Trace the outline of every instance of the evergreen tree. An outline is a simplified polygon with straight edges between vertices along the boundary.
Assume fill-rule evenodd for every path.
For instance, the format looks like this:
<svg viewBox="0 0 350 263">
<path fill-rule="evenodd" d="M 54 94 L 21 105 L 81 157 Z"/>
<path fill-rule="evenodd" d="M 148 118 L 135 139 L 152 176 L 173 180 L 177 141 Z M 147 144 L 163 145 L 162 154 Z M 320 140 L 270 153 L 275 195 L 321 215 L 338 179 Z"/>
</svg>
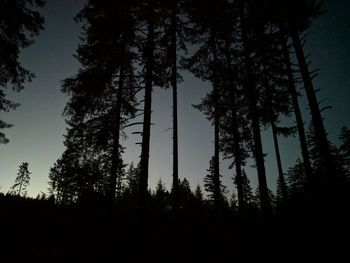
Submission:
<svg viewBox="0 0 350 263">
<path fill-rule="evenodd" d="M 212 91 L 204 98 L 200 104 L 194 106 L 206 115 L 214 127 L 214 148 L 213 165 L 214 201 L 214 206 L 218 208 L 221 202 L 220 191 L 220 140 L 221 122 L 224 110 L 222 108 L 222 98 L 224 95 L 223 90 L 224 84 L 221 76 L 223 65 L 220 55 L 220 45 L 221 29 L 224 24 L 222 19 L 220 19 L 220 12 L 225 5 L 225 1 L 212 2 L 214 1 L 192 1 L 190 5 L 189 12 L 190 20 L 193 26 L 189 34 L 189 40 L 191 44 L 199 47 L 193 55 L 183 61 L 184 67 L 190 70 L 195 76 L 200 78 L 205 81 L 210 81 L 212 85 Z"/>
<path fill-rule="evenodd" d="M 178 0 L 173 0 L 171 16 L 170 35 L 171 33 L 171 48 L 170 55 L 172 64 L 171 71 L 171 82 L 173 94 L 172 96 L 173 98 L 173 184 L 174 204 L 173 204 L 175 211 L 178 209 L 178 149 L 178 127 L 177 96 L 177 84 L 178 74 L 177 67 L 178 69 L 177 60 L 177 52 L 178 46 L 177 35 L 178 23 L 177 19 L 178 15 Z"/>
<path fill-rule="evenodd" d="M 291 197 L 294 197 L 299 195 L 305 193 L 306 179 L 305 171 L 303 165 L 303 163 L 298 159 L 295 165 L 292 167 L 287 171 L 287 178 Z"/>
<path fill-rule="evenodd" d="M 229 200 L 229 206 L 231 210 L 231 211 L 236 212 L 236 211 L 238 207 L 237 202 L 237 198 L 235 192 L 232 192 L 231 196 Z"/>
<path fill-rule="evenodd" d="M 127 187 L 127 191 L 129 191 L 132 195 L 136 196 L 137 192 L 138 194 L 139 178 L 139 174 L 140 170 L 139 165 L 136 167 L 134 167 L 133 161 L 130 165 L 128 170 L 126 174 Z"/>
<path fill-rule="evenodd" d="M 284 63 L 286 68 L 288 79 L 288 83 L 289 91 L 291 98 L 294 112 L 297 126 L 300 144 L 301 152 L 303 160 L 306 176 L 307 174 L 309 182 L 312 175 L 312 171 L 311 164 L 305 131 L 304 124 L 298 99 L 298 94 L 295 82 L 294 74 L 292 67 L 289 48 L 287 44 L 288 38 L 286 35 L 283 23 L 280 22 L 279 25 L 281 45 L 282 45 L 282 50 L 284 58 Z"/>
<path fill-rule="evenodd" d="M 253 195 L 253 201 L 254 207 L 256 207 L 260 209 L 260 211 L 262 211 L 261 208 L 260 191 L 260 187 L 258 185 Z M 271 209 L 274 209 L 276 206 L 276 198 L 274 194 L 271 189 L 268 189 L 269 199 L 271 203 Z M 273 212 L 273 211 L 274 210 L 270 211 Z"/>
<path fill-rule="evenodd" d="M 253 200 L 253 192 L 252 188 L 250 184 L 250 181 L 244 169 L 242 172 L 242 179 L 243 193 L 244 201 L 247 205 L 251 205 L 251 204 Z"/>
<path fill-rule="evenodd" d="M 220 192 L 218 197 L 216 194 L 215 189 L 215 185 L 214 162 L 214 158 L 212 158 L 209 162 L 209 167 L 207 170 L 208 174 L 205 176 L 204 181 L 204 188 L 207 193 L 208 200 L 215 205 L 217 204 L 222 207 L 225 197 L 225 195 L 226 187 L 221 184 L 221 181 L 219 181 L 220 188 Z"/>
<path fill-rule="evenodd" d="M 196 216 L 203 217 L 203 214 L 202 214 L 204 207 L 204 195 L 201 187 L 198 183 L 195 189 L 194 188 L 193 196 L 191 204 L 193 214 Z"/>
<path fill-rule="evenodd" d="M 134 72 L 134 63 L 136 58 L 135 49 L 135 33 L 136 21 L 133 3 L 121 1 L 100 1 L 90 0 L 78 15 L 76 20 L 85 22 L 84 27 L 85 34 L 77 51 L 77 57 L 81 65 L 81 70 L 74 76 L 63 81 L 63 92 L 70 94 L 71 98 L 65 109 L 66 116 L 70 119 L 70 124 L 84 130 L 84 141 L 94 150 L 99 159 L 105 158 L 102 162 L 109 167 L 108 178 L 105 182 L 105 188 L 111 201 L 115 200 L 118 185 L 122 180 L 123 163 L 121 159 L 122 147 L 119 140 L 122 135 L 122 129 L 127 123 L 129 119 L 135 117 L 137 104 L 135 97 L 137 82 Z M 114 31 L 109 29 L 110 23 L 115 25 Z M 79 126 L 73 122 L 80 122 Z"/>
<path fill-rule="evenodd" d="M 173 134 L 172 138 L 173 150 L 173 183 L 172 181 L 173 208 L 176 212 L 178 208 L 178 126 L 177 93 L 178 83 L 181 78 L 179 74 L 179 53 L 182 51 L 186 51 L 184 31 L 185 31 L 184 18 L 185 14 L 183 9 L 184 1 L 176 0 L 161 2 L 163 22 L 161 23 L 162 27 L 162 36 L 160 40 L 160 47 L 163 51 L 163 55 L 161 57 L 161 63 L 164 69 L 163 71 L 164 77 L 164 83 L 165 87 L 171 86 L 172 90 L 172 128 Z"/>
<path fill-rule="evenodd" d="M 350 179 L 350 129 L 346 127 L 342 127 L 340 136 L 339 137 L 340 141 L 341 139 L 341 144 L 338 149 L 339 149 L 339 158 L 341 158 L 341 164 L 348 178 Z"/>
<path fill-rule="evenodd" d="M 323 191 L 326 184 L 328 180 L 324 173 L 325 173 L 324 159 L 316 133 L 314 130 L 314 125 L 310 125 L 309 129 L 307 133 L 307 140 L 309 147 L 310 158 L 312 166 L 316 176 L 313 181 L 312 187 L 314 188 L 320 186 L 321 188 L 317 190 Z M 334 158 L 335 171 L 334 176 L 332 180 L 332 184 L 330 184 L 330 190 L 336 190 L 337 187 L 336 184 L 342 184 L 343 176 L 344 174 L 341 168 L 341 154 L 340 156 L 338 150 L 329 140 L 328 143 L 331 153 Z"/>
<path fill-rule="evenodd" d="M 133 162 L 131 162 L 128 168 L 125 172 L 125 176 L 123 182 L 123 191 L 121 195 L 116 201 L 120 203 L 118 204 L 126 205 L 129 209 L 134 210 L 137 208 L 138 204 L 138 195 L 139 191 L 138 191 L 140 175 L 139 177 L 140 166 L 139 165 L 135 167 Z"/>
<path fill-rule="evenodd" d="M 179 179 L 179 207 L 183 209 L 186 209 L 190 203 L 193 198 L 193 193 L 192 193 L 189 181 L 185 178 L 183 180 Z"/>
<path fill-rule="evenodd" d="M 283 197 L 286 198 L 286 188 L 278 139 L 278 135 L 289 136 L 293 135 L 295 130 L 293 128 L 285 127 L 278 127 L 280 116 L 289 117 L 292 110 L 290 101 L 290 97 L 288 93 L 288 83 L 286 80 L 284 70 L 280 70 L 280 65 L 284 62 L 284 58 L 280 48 L 280 41 L 278 33 L 270 32 L 274 28 L 267 26 L 268 30 L 260 25 L 268 24 L 267 18 L 262 15 L 261 20 L 265 22 L 258 25 L 256 34 L 259 39 L 259 44 L 257 47 L 257 55 L 256 62 L 257 66 L 261 68 L 261 73 L 259 72 L 256 78 L 256 83 L 260 88 L 260 102 L 261 122 L 264 124 L 270 124 L 272 133 L 279 178 Z"/>
<path fill-rule="evenodd" d="M 255 77 L 253 73 L 252 48 L 252 36 L 255 34 L 251 34 L 249 24 L 250 20 L 254 18 L 254 11 L 258 10 L 258 6 L 255 6 L 253 10 L 252 7 L 247 1 L 240 1 L 239 6 L 240 26 L 242 42 L 242 48 L 244 60 L 244 84 L 249 105 L 249 113 L 250 115 L 254 142 L 253 149 L 258 176 L 260 201 L 260 207 L 264 215 L 269 215 L 271 212 L 266 176 L 264 157 L 260 128 L 260 118 L 258 110 L 258 95 L 254 81 Z"/>
<path fill-rule="evenodd" d="M 158 211 L 165 211 L 167 205 L 169 200 L 168 201 L 168 196 L 169 194 L 164 184 L 160 178 L 157 182 L 154 194 L 153 194 L 157 208 L 160 210 Z"/>
<path fill-rule="evenodd" d="M 30 176 L 31 172 L 29 172 L 28 168 L 29 164 L 27 162 L 23 162 L 19 167 L 19 170 L 16 177 L 14 185 L 11 188 L 11 192 L 19 196 L 26 196 L 27 194 L 27 188 L 30 182 Z"/>
<path fill-rule="evenodd" d="M 194 196 L 196 200 L 200 203 L 202 203 L 204 199 L 203 194 L 203 192 L 199 184 L 198 184 L 195 189 Z"/>
<path fill-rule="evenodd" d="M 239 212 L 243 215 L 245 212 L 245 205 L 243 194 L 243 185 L 242 168 L 245 159 L 249 156 L 242 145 L 242 141 L 248 137 L 243 135 L 244 127 L 240 127 L 240 123 L 245 123 L 245 115 L 242 110 L 244 107 L 238 98 L 241 97 L 242 91 L 238 89 L 239 85 L 233 77 L 235 73 L 233 69 L 238 65 L 233 65 L 231 53 L 236 50 L 232 50 L 230 38 L 231 31 L 229 31 L 227 39 L 225 39 L 225 46 L 226 68 L 229 89 L 227 98 L 228 98 L 227 113 L 229 114 L 223 117 L 221 146 L 226 158 L 233 154 L 234 158 L 235 172 L 235 182 L 237 187 Z M 250 132 L 244 134 L 249 136 Z"/>
<path fill-rule="evenodd" d="M 158 0 L 152 0 L 150 1 L 141 1 L 139 8 L 141 20 L 143 27 L 140 31 L 144 33 L 139 38 L 140 42 L 139 45 L 141 48 L 140 52 L 142 55 L 141 59 L 143 68 L 142 71 L 142 81 L 144 85 L 143 113 L 141 153 L 140 164 L 139 197 L 139 205 L 141 209 L 146 209 L 148 197 L 149 158 L 151 131 L 152 101 L 153 86 L 163 86 L 164 83 L 162 63 L 160 63 L 161 57 L 162 59 L 161 49 L 159 49 L 159 44 L 160 38 L 158 30 L 160 22 L 161 12 L 161 6 Z"/>
<path fill-rule="evenodd" d="M 289 191 L 288 182 L 284 182 L 285 186 L 284 184 L 285 189 L 282 189 L 282 184 L 279 177 L 278 179 L 277 177 L 276 198 L 276 206 L 280 207 L 284 205 L 285 203 L 289 198 Z"/>
<path fill-rule="evenodd" d="M 0 112 L 7 112 L 16 108 L 20 105 L 7 99 L 6 98 L 5 89 L 9 87 L 18 92 L 24 88 L 24 83 L 29 82 L 34 78 L 34 74 L 27 69 L 23 68 L 19 60 L 20 51 L 34 43 L 33 37 L 39 34 L 39 31 L 43 29 L 44 19 L 37 10 L 45 5 L 45 0 L 34 0 L 30 1 L 22 0 L 2 0 L 0 6 L 0 91 Z M 0 119 L 0 130 L 12 127 L 12 125 Z M 9 142 L 4 133 L 0 131 L 0 144 L 5 144 Z"/>
<path fill-rule="evenodd" d="M 51 170 L 49 183 L 51 192 L 55 194 L 58 202 L 68 203 L 97 197 L 98 196 L 105 196 L 108 194 L 111 162 L 109 156 L 110 151 L 96 150 L 96 145 L 91 143 L 87 138 L 88 130 L 85 124 L 75 118 L 74 121 L 68 122 L 70 126 L 67 130 L 66 138 L 64 143 L 66 148 L 60 159 L 58 159 Z M 120 160 L 119 174 L 123 175 L 124 165 Z"/>
<path fill-rule="evenodd" d="M 322 7 L 322 0 L 317 0 L 303 1 L 300 0 L 296 1 L 287 1 L 287 5 L 280 6 L 280 15 L 288 19 L 286 21 L 289 30 L 289 34 L 292 40 L 300 71 L 304 86 L 312 118 L 312 122 L 315 130 L 315 137 L 321 153 L 322 161 L 324 172 L 321 176 L 328 178 L 320 180 L 326 182 L 333 184 L 336 174 L 335 162 L 331 152 L 331 148 L 329 144 L 321 113 L 315 91 L 314 85 L 312 81 L 313 76 L 309 69 L 308 63 L 306 59 L 300 37 L 300 34 L 310 27 L 312 20 L 323 12 Z"/>
</svg>

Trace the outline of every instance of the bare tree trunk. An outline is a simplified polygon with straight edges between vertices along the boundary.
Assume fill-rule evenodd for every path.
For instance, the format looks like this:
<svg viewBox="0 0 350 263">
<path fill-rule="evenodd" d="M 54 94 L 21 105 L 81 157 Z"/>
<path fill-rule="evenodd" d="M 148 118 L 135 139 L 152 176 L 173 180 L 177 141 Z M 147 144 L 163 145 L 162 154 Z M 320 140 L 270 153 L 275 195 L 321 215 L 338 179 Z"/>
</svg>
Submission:
<svg viewBox="0 0 350 263">
<path fill-rule="evenodd" d="M 299 138 L 304 167 L 305 173 L 309 182 L 312 175 L 312 171 L 308 148 L 307 143 L 305 130 L 301 112 L 298 100 L 298 95 L 296 89 L 290 58 L 290 55 L 285 36 L 284 32 L 282 30 L 282 26 L 280 26 L 281 30 L 281 38 L 282 46 L 284 54 L 284 59 L 287 70 L 289 91 L 291 96 L 294 112 L 296 120 Z"/>
<path fill-rule="evenodd" d="M 172 93 L 173 99 L 173 187 L 172 191 L 173 197 L 173 207 L 174 211 L 178 211 L 179 206 L 178 193 L 179 184 L 178 169 L 178 123 L 177 100 L 177 38 L 176 33 L 177 25 L 176 27 L 177 19 L 177 1 L 174 1 L 174 5 L 171 20 L 171 30 L 172 38 L 171 55 L 172 67 L 171 82 L 173 94 Z"/>
<path fill-rule="evenodd" d="M 277 164 L 278 170 L 279 179 L 281 186 L 282 196 L 283 202 L 286 201 L 287 197 L 287 189 L 284 176 L 283 171 L 282 165 L 280 152 L 278 140 L 277 128 L 275 123 L 274 116 L 273 112 L 271 112 L 271 125 L 274 143 L 274 146 Z"/>
<path fill-rule="evenodd" d="M 241 8 L 240 20 L 241 18 L 241 30 L 243 45 L 243 49 L 245 61 L 246 77 L 246 83 L 247 93 L 249 101 L 249 106 L 252 123 L 252 127 L 254 140 L 254 154 L 256 162 L 258 177 L 259 186 L 260 192 L 260 196 L 261 210 L 263 215 L 267 216 L 271 214 L 272 212 L 269 200 L 268 191 L 264 161 L 264 157 L 260 129 L 260 124 L 259 115 L 257 107 L 257 96 L 254 84 L 253 78 L 251 61 L 249 49 L 249 41 L 247 35 L 247 29 L 245 19 L 245 14 L 244 5 Z"/>
<path fill-rule="evenodd" d="M 326 175 L 324 179 L 332 177 L 332 175 L 335 175 L 335 166 L 333 158 L 328 141 L 321 114 L 315 92 L 310 74 L 301 43 L 299 33 L 297 29 L 292 20 L 290 20 L 290 29 L 294 47 L 296 54 L 306 93 L 312 117 L 312 122 L 314 127 L 315 135 L 317 142 L 319 146 L 323 164 L 325 169 Z"/>
<path fill-rule="evenodd" d="M 232 126 L 233 138 L 234 158 L 236 174 L 236 183 L 238 195 L 238 206 L 240 215 L 244 217 L 245 211 L 245 205 L 243 185 L 242 168 L 242 162 L 240 142 L 241 141 L 237 116 L 236 97 L 236 91 L 234 81 L 232 77 L 233 72 L 231 64 L 232 63 L 231 56 L 229 48 L 229 40 L 226 40 L 226 57 L 229 71 L 228 74 L 230 83 L 230 87 L 232 90 L 232 95 L 231 99 L 232 103 L 231 107 L 232 115 Z"/>
<path fill-rule="evenodd" d="M 154 41 L 155 35 L 155 20 L 154 7 L 151 3 L 150 10 L 148 16 L 148 33 L 146 47 L 146 66 L 145 84 L 144 107 L 142 142 L 140 169 L 139 192 L 139 204 L 141 209 L 145 208 L 147 203 L 148 195 L 148 183 L 149 161 L 150 140 L 152 100 L 153 80 L 154 58 L 154 51 L 155 45 Z"/>
<path fill-rule="evenodd" d="M 219 93 L 217 85 L 214 85 L 214 102 L 215 106 L 214 119 L 214 192 L 215 208 L 218 210 L 221 204 L 220 175 L 219 153 L 219 127 L 220 123 L 219 102 Z"/>
<path fill-rule="evenodd" d="M 221 200 L 221 193 L 220 172 L 219 149 L 219 144 L 220 136 L 219 138 L 220 126 L 220 104 L 219 102 L 220 98 L 220 94 L 218 84 L 218 78 L 217 73 L 214 73 L 213 88 L 214 110 L 214 179 L 214 203 L 215 209 L 220 210 Z M 216 46 L 215 39 L 215 33 L 213 30 L 211 33 L 211 47 L 213 55 L 213 62 L 214 64 L 218 62 Z"/>
<path fill-rule="evenodd" d="M 117 93 L 117 97 L 115 109 L 115 121 L 113 138 L 112 161 L 111 169 L 110 186 L 110 191 L 109 196 L 112 203 L 115 199 L 116 187 L 116 182 L 118 174 L 118 167 L 120 164 L 120 154 L 119 150 L 120 138 L 121 113 L 122 103 L 122 97 L 124 82 L 124 69 L 123 60 L 120 68 L 119 77 L 118 89 Z"/>
</svg>

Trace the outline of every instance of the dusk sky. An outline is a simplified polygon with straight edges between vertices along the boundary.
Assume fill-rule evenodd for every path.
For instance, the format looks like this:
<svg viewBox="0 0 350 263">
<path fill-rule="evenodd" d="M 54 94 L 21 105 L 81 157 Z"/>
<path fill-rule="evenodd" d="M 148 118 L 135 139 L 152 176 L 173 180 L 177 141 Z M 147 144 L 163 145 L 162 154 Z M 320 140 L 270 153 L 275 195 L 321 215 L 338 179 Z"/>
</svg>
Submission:
<svg viewBox="0 0 350 263">
<path fill-rule="evenodd" d="M 31 174 L 31 182 L 27 192 L 34 197 L 41 191 L 47 193 L 49 169 L 64 150 L 63 142 L 66 126 L 62 114 L 67 98 L 60 91 L 60 81 L 76 73 L 79 65 L 72 55 L 78 46 L 81 25 L 74 22 L 73 18 L 83 6 L 84 0 L 49 0 L 42 12 L 46 20 L 45 27 L 34 45 L 22 52 L 21 59 L 23 66 L 34 72 L 36 76 L 32 83 L 27 84 L 25 89 L 18 94 L 6 90 L 8 98 L 22 105 L 15 111 L 2 114 L 1 118 L 15 126 L 5 131 L 11 143 L 0 146 L 0 190 L 6 193 L 14 182 L 19 166 L 22 162 L 28 162 Z M 324 5 L 329 11 L 315 21 L 309 33 L 306 49 L 311 52 L 311 70 L 320 68 L 319 76 L 314 80 L 315 87 L 321 90 L 318 94 L 319 101 L 327 98 L 323 105 L 331 105 L 333 109 L 323 113 L 330 141 L 336 143 L 342 126 L 350 126 L 350 51 L 350 0 L 327 0 Z M 183 72 L 184 81 L 179 85 L 179 178 L 187 177 L 193 189 L 198 183 L 202 184 L 210 158 L 213 154 L 213 129 L 202 113 L 192 107 L 192 104 L 197 104 L 210 88 L 209 84 L 196 79 L 187 72 Z M 150 178 L 149 184 L 152 188 L 160 177 L 170 189 L 172 177 L 172 165 L 171 126 L 171 90 L 154 89 L 154 93 L 152 122 L 155 123 L 151 133 Z M 272 142 L 272 136 L 269 131 L 263 131 L 264 152 L 268 153 L 266 161 L 269 188 L 275 189 L 277 174 Z M 299 144 L 296 138 L 286 139 L 280 138 L 281 151 L 284 171 L 294 164 L 299 155 Z M 125 163 L 138 163 L 141 148 L 134 143 L 142 141 L 139 135 L 130 135 L 128 140 L 121 142 L 127 149 L 124 157 Z M 233 189 L 232 170 L 228 170 L 229 162 L 221 161 L 221 170 L 224 183 L 229 189 Z M 255 189 L 257 180 L 256 171 L 248 166 L 246 170 Z M 310 120 L 304 98 L 301 99 L 306 127 Z"/>
</svg>

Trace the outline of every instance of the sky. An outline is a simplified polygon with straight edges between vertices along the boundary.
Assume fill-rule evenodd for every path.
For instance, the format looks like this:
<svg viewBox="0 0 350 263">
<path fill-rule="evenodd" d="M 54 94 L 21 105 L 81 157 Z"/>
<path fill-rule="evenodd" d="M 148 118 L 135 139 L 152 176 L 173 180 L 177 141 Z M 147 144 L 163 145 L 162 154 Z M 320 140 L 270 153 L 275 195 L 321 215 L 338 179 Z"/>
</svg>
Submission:
<svg viewBox="0 0 350 263">
<path fill-rule="evenodd" d="M 36 77 L 22 92 L 16 93 L 7 90 L 7 97 L 21 104 L 18 110 L 2 114 L 0 118 L 16 126 L 5 131 L 11 143 L 0 146 L 0 191 L 7 192 L 14 181 L 18 171 L 18 166 L 23 162 L 29 162 L 29 169 L 32 173 L 30 186 L 28 188 L 29 195 L 34 196 L 41 192 L 47 193 L 49 169 L 64 150 L 63 142 L 66 126 L 62 113 L 68 98 L 60 92 L 60 81 L 76 73 L 79 66 L 73 55 L 78 45 L 81 25 L 74 22 L 73 18 L 83 6 L 84 0 L 50 0 L 42 12 L 46 20 L 45 28 L 32 46 L 22 51 L 20 59 L 23 65 L 35 73 Z M 326 14 L 315 21 L 307 37 L 306 50 L 311 53 L 311 70 L 320 68 L 319 76 L 314 80 L 315 87 L 321 90 L 317 95 L 320 100 L 327 99 L 322 105 L 331 105 L 333 109 L 323 113 L 326 128 L 329 133 L 329 139 L 336 143 L 341 127 L 350 125 L 350 31 L 349 24 L 350 4 L 349 0 L 328 0 L 324 2 L 328 10 Z M 184 80 L 179 86 L 178 94 L 179 148 L 179 178 L 187 177 L 193 189 L 199 183 L 201 186 L 213 152 L 213 128 L 204 115 L 192 107 L 192 104 L 198 104 L 203 96 L 211 89 L 210 85 L 194 78 L 189 72 L 182 72 Z M 172 168 L 171 111 L 171 90 L 155 89 L 153 95 L 153 108 L 151 137 L 149 186 L 154 187 L 156 181 L 161 178 L 169 190 L 172 179 Z M 264 152 L 268 154 L 266 160 L 267 179 L 270 188 L 275 189 L 277 170 L 273 151 L 272 136 L 269 130 L 262 131 Z M 293 165 L 300 155 L 297 138 L 279 139 L 284 170 Z M 138 163 L 141 148 L 134 143 L 142 141 L 139 136 L 130 134 L 129 130 L 129 137 L 121 143 L 127 148 L 124 157 L 126 163 Z M 229 161 L 221 161 L 222 180 L 229 190 L 233 188 L 233 171 L 228 169 Z M 255 170 L 248 164 L 246 170 L 253 186 L 257 186 L 257 176 Z M 304 120 L 307 124 L 310 120 L 305 97 L 301 99 Z"/>
</svg>

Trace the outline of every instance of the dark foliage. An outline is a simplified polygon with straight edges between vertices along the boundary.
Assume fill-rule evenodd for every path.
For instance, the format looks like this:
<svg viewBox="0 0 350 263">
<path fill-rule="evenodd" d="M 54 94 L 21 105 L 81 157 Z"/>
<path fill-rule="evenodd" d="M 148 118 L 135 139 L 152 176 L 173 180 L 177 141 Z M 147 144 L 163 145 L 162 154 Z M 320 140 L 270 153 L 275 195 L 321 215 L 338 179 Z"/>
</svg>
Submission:
<svg viewBox="0 0 350 263">
<path fill-rule="evenodd" d="M 5 89 L 10 88 L 18 92 L 24 88 L 24 84 L 31 81 L 35 75 L 30 71 L 22 67 L 19 58 L 21 49 L 27 48 L 34 43 L 33 37 L 39 34 L 39 31 L 43 29 L 44 19 L 37 10 L 45 5 L 45 0 L 33 0 L 29 1 L 25 0 L 2 0 L 0 4 L 0 112 L 7 112 L 17 108 L 19 104 L 6 99 Z M 14 126 L 0 119 L 0 130 Z M 0 144 L 5 144 L 9 142 L 4 133 L 0 131 Z"/>
<path fill-rule="evenodd" d="M 1 260 L 5 262 L 29 261 L 60 262 L 322 262 L 349 262 L 346 240 L 350 234 L 350 132 L 348 128 L 342 128 L 339 147 L 328 140 L 312 80 L 316 76 L 310 71 L 301 40 L 301 34 L 311 26 L 312 20 L 322 13 L 321 1 L 315 0 L 280 1 L 222 0 L 161 1 L 157 0 L 88 0 L 75 19 L 83 24 L 83 33 L 75 56 L 80 64 L 78 73 L 62 81 L 62 92 L 70 96 L 64 112 L 68 127 L 64 142 L 66 149 L 50 170 L 49 196 L 42 194 L 35 199 L 25 197 L 25 189 L 29 182 L 28 162 L 22 164 L 11 193 L 0 194 L 1 222 L 5 228 L 2 234 Z M 213 155 L 204 180 L 205 195 L 199 185 L 192 191 L 189 180 L 179 178 L 177 90 L 181 70 L 188 70 L 196 77 L 211 84 L 212 88 L 197 107 L 213 125 L 214 139 Z M 32 43 L 31 39 L 42 29 L 43 20 L 36 8 L 44 6 L 44 1 L 1 0 L 0 9 L 0 112 L 14 109 L 18 105 L 6 99 L 4 89 L 9 86 L 18 92 L 34 75 L 22 67 L 18 61 L 19 51 Z M 152 108 L 152 94 L 155 87 L 172 88 L 173 104 L 173 180 L 171 190 L 159 179 L 153 192 L 149 187 L 149 162 L 151 142 Z M 275 195 L 268 187 L 261 130 L 271 128 L 278 169 L 277 191 Z M 284 174 L 279 144 L 280 137 L 294 136 L 298 130 L 302 158 Z M 126 128 L 142 125 L 142 130 L 136 129 L 131 132 L 142 135 L 140 160 L 137 166 L 124 164 L 122 139 L 127 139 Z M 234 168 L 233 183 L 236 188 L 229 203 L 226 196 L 228 191 L 221 181 L 220 168 L 221 154 L 231 162 L 229 169 Z M 306 136 L 299 101 L 299 83 L 295 80 L 299 74 L 301 78 L 312 119 L 310 131 Z M 245 167 L 251 157 L 259 180 L 254 194 Z M 283 127 L 281 121 L 295 118 L 297 127 Z M 10 124 L 0 121 L 0 129 L 9 128 Z M 8 142 L 4 134 L 0 132 L 0 143 Z"/>
</svg>

